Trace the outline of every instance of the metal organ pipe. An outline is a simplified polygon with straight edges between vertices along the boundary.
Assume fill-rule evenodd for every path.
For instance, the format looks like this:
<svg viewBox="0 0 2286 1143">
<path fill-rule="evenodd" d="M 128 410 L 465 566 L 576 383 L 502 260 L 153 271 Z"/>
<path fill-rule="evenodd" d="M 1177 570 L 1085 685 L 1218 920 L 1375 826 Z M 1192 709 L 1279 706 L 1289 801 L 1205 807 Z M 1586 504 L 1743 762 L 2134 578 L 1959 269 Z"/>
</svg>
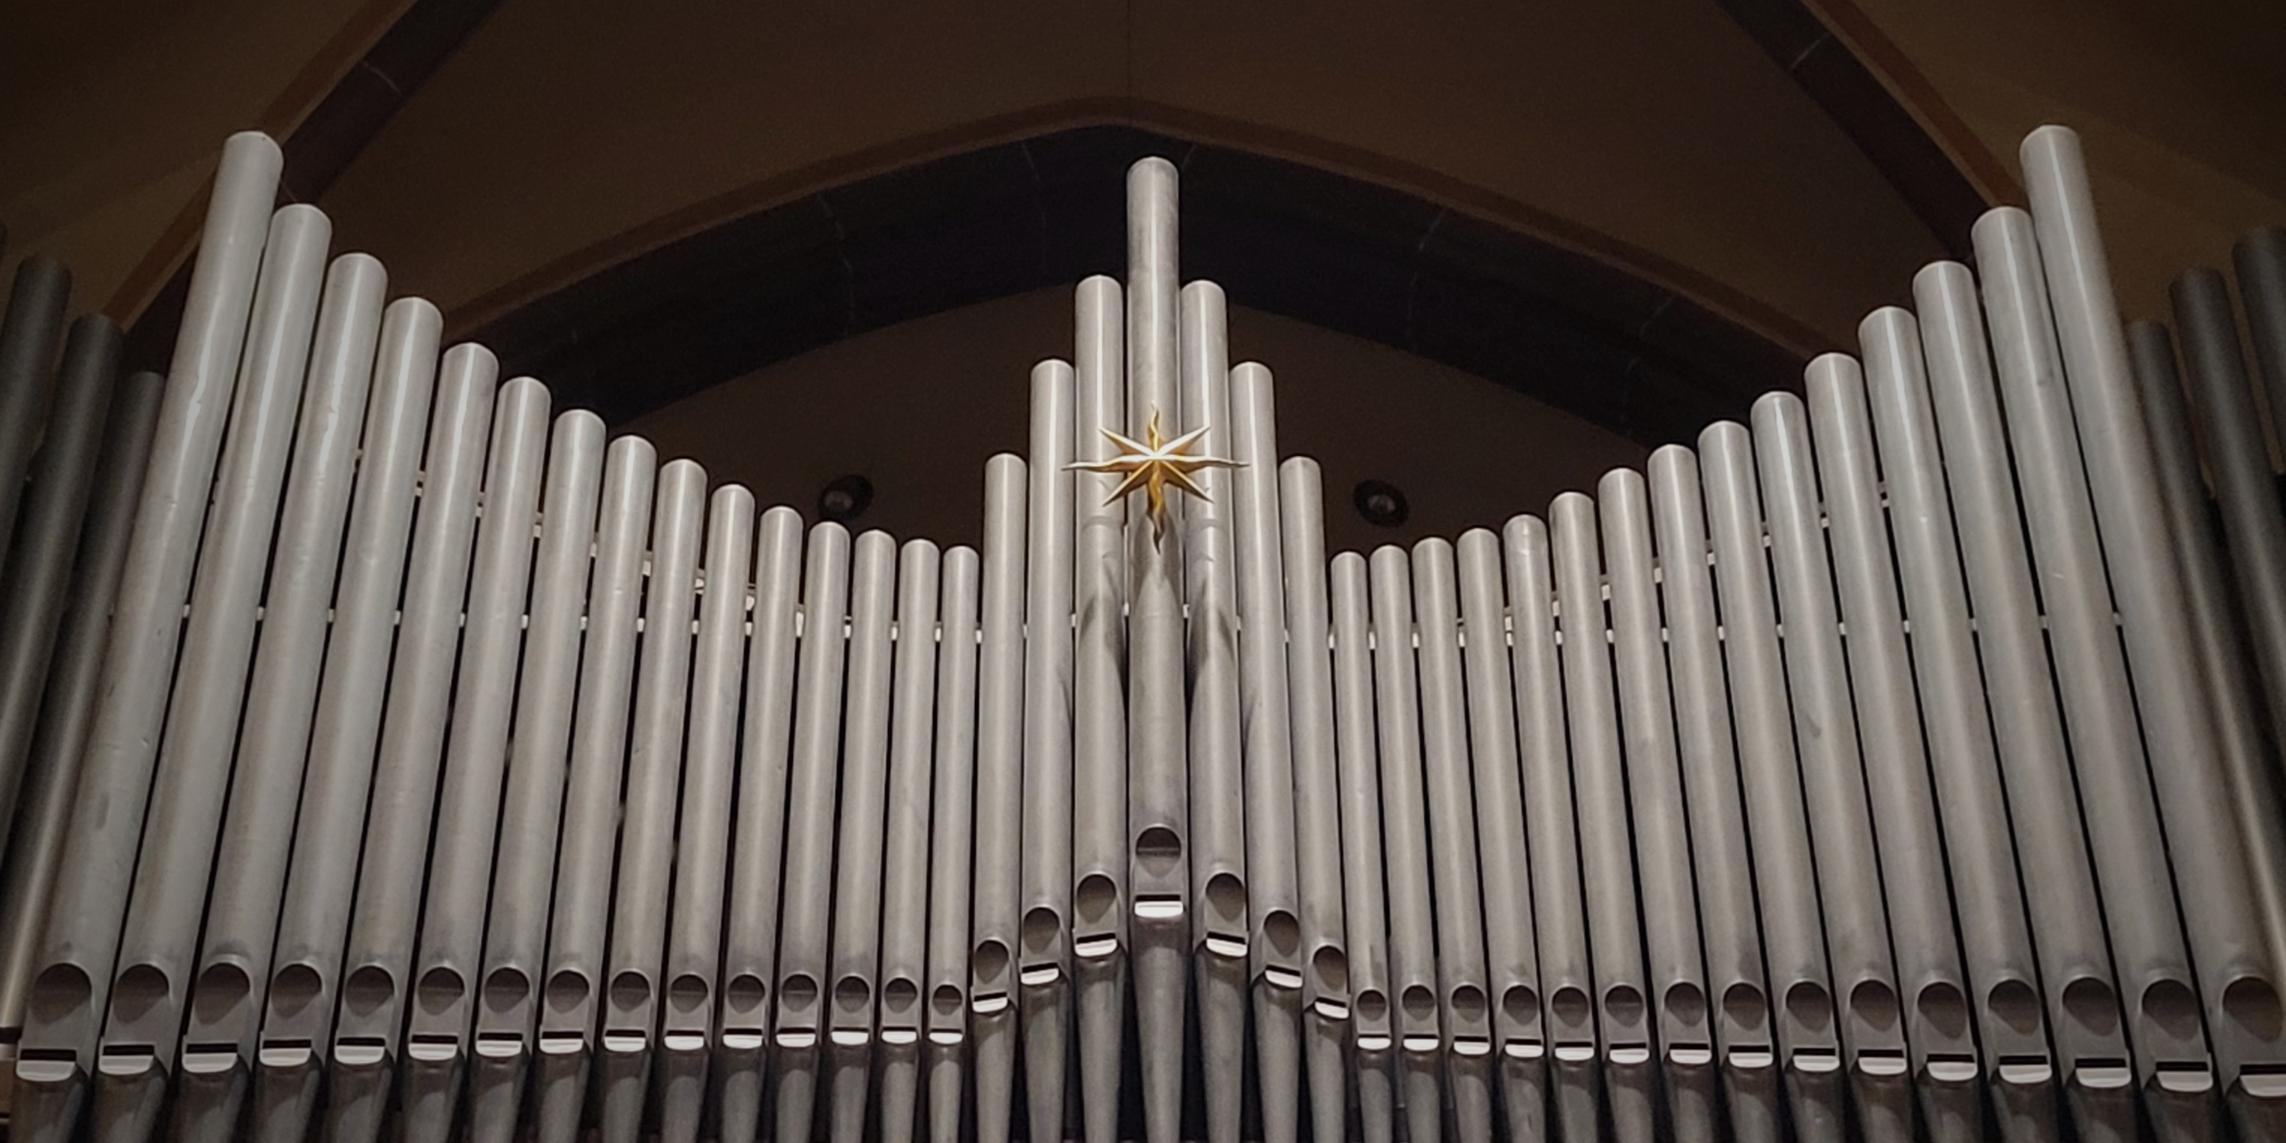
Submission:
<svg viewBox="0 0 2286 1143">
<path fill-rule="evenodd" d="M 1206 1139 L 1424 1140 L 1715 1141 L 1971 1140 L 1991 1121 L 2007 1143 L 2273 1138 L 2286 1117 L 2276 963 L 2286 948 L 2286 830 L 2276 813 L 2278 503 L 2226 279 L 2194 269 L 2175 283 L 2172 324 L 2119 325 L 2076 137 L 2044 127 L 2023 148 L 2031 208 L 1996 207 L 1972 231 L 1980 271 L 1938 263 L 1792 391 L 1491 530 L 1329 554 L 1321 468 L 1280 452 L 1271 369 L 1230 362 L 1233 299 L 1179 273 L 1178 167 L 1152 158 L 1128 171 L 1127 274 L 1078 284 L 1071 358 L 1035 367 L 1025 451 L 988 460 L 977 548 L 803 521 L 573 410 L 472 344 L 439 352 L 443 318 L 360 253 L 326 262 L 332 224 L 307 204 L 274 209 L 283 156 L 258 134 L 226 145 L 169 377 L 119 375 L 117 330 L 83 317 L 58 356 L 69 275 L 27 259 L 0 343 L 0 1056 L 15 1072 L 9 1131 L 32 1141 L 183 1139 L 468 1138 L 863 1141 Z M 2286 377 L 2286 229 L 2243 240 L 2234 263 L 2262 384 Z"/>
</svg>

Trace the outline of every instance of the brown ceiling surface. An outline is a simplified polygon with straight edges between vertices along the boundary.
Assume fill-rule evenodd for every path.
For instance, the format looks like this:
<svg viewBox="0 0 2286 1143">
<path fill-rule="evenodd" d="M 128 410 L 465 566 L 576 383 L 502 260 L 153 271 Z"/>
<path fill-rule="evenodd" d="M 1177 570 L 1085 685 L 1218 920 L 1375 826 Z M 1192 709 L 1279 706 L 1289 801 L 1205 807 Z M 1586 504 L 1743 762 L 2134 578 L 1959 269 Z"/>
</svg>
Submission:
<svg viewBox="0 0 2286 1143">
<path fill-rule="evenodd" d="M 759 207 L 932 155 L 1087 122 L 1119 121 L 1340 170 L 1597 252 L 1792 341 L 1845 342 L 1860 310 L 1902 296 L 1904 275 L 1936 246 L 1890 185 L 1712 0 L 1619 0 L 1603 4 L 1341 3 L 1331 8 L 1101 0 L 888 11 L 862 6 L 506 0 L 327 196 L 344 240 L 387 258 L 399 288 L 500 311 L 713 218 L 706 211 Z M 2013 170 L 2015 139 L 2038 122 L 2069 121 L 2084 132 L 2128 313 L 2155 313 L 2167 278 L 2186 264 L 2221 260 L 2231 237 L 2286 210 L 2286 5 L 2256 0 L 2187 5 L 2159 0 L 1806 0 L 1931 128 Z M 0 45 L 0 211 L 11 249 L 55 252 L 78 271 L 81 305 L 106 305 L 137 266 L 179 256 L 167 234 L 194 206 L 222 136 L 243 125 L 289 130 L 410 0 L 216 0 L 196 5 L 87 0 L 12 8 Z M 125 316 L 149 296 L 147 281 L 113 306 Z"/>
<path fill-rule="evenodd" d="M 9 256 L 38 248 L 64 258 L 78 277 L 75 308 L 101 308 L 181 212 L 202 194 L 225 136 L 252 126 L 283 133 L 327 91 L 363 46 L 403 8 L 406 0 L 206 0 L 192 5 L 145 0 L 77 0 L 10 5 L 0 22 L 0 223 L 9 228 Z"/>
<path fill-rule="evenodd" d="M 2286 221 L 2286 5 L 2274 0 L 2002 0 L 1986 3 L 1932 0 L 1810 0 L 1848 25 L 1865 22 L 1907 63 L 2011 172 L 2020 172 L 2016 143 L 2042 123 L 2066 122 L 2082 135 L 2122 307 L 2129 318 L 2164 316 L 2166 283 L 2185 267 L 2228 263 L 2230 243 L 2255 226 Z"/>
<path fill-rule="evenodd" d="M 1173 134 L 1262 150 L 1392 183 L 1523 228 L 1555 226 L 1688 280 L 1666 283 L 1761 312 L 1793 339 L 1846 337 L 1865 308 L 1902 296 L 1910 269 L 1937 253 L 1934 240 L 1871 166 L 1715 5 L 1697 0 L 1641 0 L 1597 5 L 1341 4 L 1298 23 L 1289 7 L 1178 2 L 1133 6 L 1099 0 L 917 10 L 909 6 L 621 5 L 508 0 L 405 108 L 325 198 L 344 241 L 382 254 L 399 284 L 479 319 L 632 253 L 622 236 L 672 218 L 703 226 L 710 202 L 762 206 L 878 169 L 1077 122 L 1128 119 Z"/>
</svg>

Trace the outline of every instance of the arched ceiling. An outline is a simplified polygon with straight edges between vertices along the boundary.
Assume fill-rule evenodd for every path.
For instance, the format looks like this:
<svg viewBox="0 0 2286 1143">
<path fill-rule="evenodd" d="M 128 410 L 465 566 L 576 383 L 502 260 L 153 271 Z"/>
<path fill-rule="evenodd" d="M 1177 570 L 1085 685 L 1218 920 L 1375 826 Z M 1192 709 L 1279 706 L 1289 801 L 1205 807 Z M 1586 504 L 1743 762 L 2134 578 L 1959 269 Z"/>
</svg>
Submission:
<svg viewBox="0 0 2286 1143">
<path fill-rule="evenodd" d="M 825 5 L 611 4 L 546 0 L 229 0 L 186 8 L 132 0 L 89 0 L 9 13 L 0 47 L 0 210 L 13 249 L 55 252 L 79 271 L 82 301 L 128 319 L 148 309 L 187 255 L 210 157 L 227 131 L 250 124 L 289 137 L 289 190 L 329 208 L 341 242 L 381 254 L 397 289 L 435 297 L 460 332 L 529 314 L 681 240 L 930 161 L 1027 140 L 1111 127 L 1298 167 L 1606 267 L 1650 296 L 1672 296 L 1786 355 L 1851 344 L 1857 315 L 1901 295 L 1910 270 L 1947 250 L 1964 209 L 2013 191 L 2014 139 L 2039 121 L 2072 121 L 2086 134 L 2125 306 L 2149 313 L 2176 268 L 2219 258 L 2239 229 L 2286 215 L 2286 71 L 2272 66 L 2286 37 L 2286 9 L 2257 0 L 2183 8 L 2150 0 L 2011 0 L 1965 7 L 1933 0 L 1627 0 L 1591 5 L 1368 4 L 1223 6 L 1188 0 L 1027 3 L 932 11 Z M 641 389 L 660 379 L 629 375 L 603 382 Z"/>
<path fill-rule="evenodd" d="M 2025 0 L 1970 4 L 1936 0 L 1808 0 L 1908 101 L 1931 111 L 1923 116 L 1958 154 L 1981 149 L 2009 173 L 2018 172 L 2017 143 L 2044 122 L 2066 122 L 2082 134 L 2123 310 L 2131 318 L 2166 314 L 2165 285 L 2185 267 L 2226 263 L 2231 242 L 2254 227 L 2286 220 L 2286 34 L 2286 6 L 2270 0 L 2219 0 L 2195 5 L 2158 0 Z"/>
<path fill-rule="evenodd" d="M 1721 10 L 1705 0 L 1643 0 L 1593 5 L 1488 6 L 1460 0 L 1393 6 L 1354 1 L 1314 9 L 1304 25 L 1282 6 L 1096 1 L 917 10 L 892 6 L 563 5 L 507 0 L 326 195 L 346 240 L 385 250 L 402 278 L 476 322 L 709 220 L 941 155 L 1067 127 L 1116 122 L 1284 158 L 1398 187 L 1505 226 L 1567 237 L 1791 343 L 1839 335 L 1939 247 L 1869 161 Z"/>
</svg>

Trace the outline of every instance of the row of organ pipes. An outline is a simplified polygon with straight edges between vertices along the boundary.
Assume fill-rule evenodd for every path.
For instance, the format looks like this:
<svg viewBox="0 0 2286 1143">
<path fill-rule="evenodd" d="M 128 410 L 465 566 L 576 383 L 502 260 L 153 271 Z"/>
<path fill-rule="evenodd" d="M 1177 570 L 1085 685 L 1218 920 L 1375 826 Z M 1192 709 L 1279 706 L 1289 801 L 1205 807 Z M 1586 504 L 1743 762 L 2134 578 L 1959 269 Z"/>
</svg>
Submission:
<svg viewBox="0 0 2286 1143">
<path fill-rule="evenodd" d="M 2173 285 L 2174 325 L 2119 323 L 2076 137 L 2045 127 L 2023 144 L 2031 209 L 1994 208 L 1974 228 L 1976 268 L 1939 262 L 1789 391 L 1500 528 L 1328 557 L 1316 463 L 1278 454 L 1271 372 L 1229 360 L 1222 291 L 1178 279 L 1176 170 L 1147 159 L 1128 176 L 1128 277 L 1079 284 L 1073 357 L 1034 368 L 1028 452 L 988 462 L 980 550 L 802 520 L 573 410 L 472 343 L 440 350 L 441 316 L 362 253 L 333 257 L 324 213 L 275 203 L 280 151 L 256 133 L 226 145 L 169 374 L 122 374 L 120 331 L 93 315 L 63 331 L 69 275 L 43 257 L 21 263 L 0 336 L 0 825 L 5 834 L 0 1049 L 13 1057 L 12 1139 L 504 1140 L 1058 1141 L 1893 1141 L 2286 1139 L 2286 830 L 2277 783 L 2286 725 L 2286 522 L 2225 277 L 2193 269 Z M 2271 410 L 2286 409 L 2286 230 L 2236 247 L 2237 288 Z M 1223 458 L 1157 518 L 1096 463 L 1164 421 Z"/>
</svg>

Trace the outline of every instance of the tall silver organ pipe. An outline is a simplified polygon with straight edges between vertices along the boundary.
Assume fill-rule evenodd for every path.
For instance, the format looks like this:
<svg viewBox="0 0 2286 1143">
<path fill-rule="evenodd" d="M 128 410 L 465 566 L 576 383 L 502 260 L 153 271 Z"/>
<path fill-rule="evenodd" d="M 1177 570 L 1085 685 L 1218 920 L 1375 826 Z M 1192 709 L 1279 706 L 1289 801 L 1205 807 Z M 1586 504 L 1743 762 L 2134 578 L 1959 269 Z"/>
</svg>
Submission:
<svg viewBox="0 0 2286 1143">
<path fill-rule="evenodd" d="M 2044 127 L 2024 143 L 2029 208 L 1998 206 L 1973 228 L 1977 267 L 1931 264 L 1790 388 L 1489 528 L 1329 553 L 1323 470 L 1280 449 L 1271 367 L 1231 360 L 1230 297 L 1180 273 L 1177 166 L 1147 158 L 1128 172 L 1126 273 L 1078 283 L 1069 360 L 1036 358 L 1028 430 L 985 464 L 978 547 L 805 521 L 501 370 L 365 253 L 333 256 L 323 211 L 276 204 L 282 155 L 256 133 L 225 145 L 169 372 L 122 376 L 119 331 L 70 309 L 63 267 L 27 259 L 0 322 L 0 1036 L 11 1139 L 625 1140 L 852 1143 L 1505 1140 L 2114 1143 L 2286 1138 L 2286 1040 L 2275 976 L 2286 949 L 2286 828 L 2277 742 L 2286 718 L 2285 530 L 2255 387 L 2286 393 L 2286 229 L 2249 234 L 2222 270 L 2186 270 L 2161 321 L 2120 324 L 2076 137 Z"/>
</svg>

